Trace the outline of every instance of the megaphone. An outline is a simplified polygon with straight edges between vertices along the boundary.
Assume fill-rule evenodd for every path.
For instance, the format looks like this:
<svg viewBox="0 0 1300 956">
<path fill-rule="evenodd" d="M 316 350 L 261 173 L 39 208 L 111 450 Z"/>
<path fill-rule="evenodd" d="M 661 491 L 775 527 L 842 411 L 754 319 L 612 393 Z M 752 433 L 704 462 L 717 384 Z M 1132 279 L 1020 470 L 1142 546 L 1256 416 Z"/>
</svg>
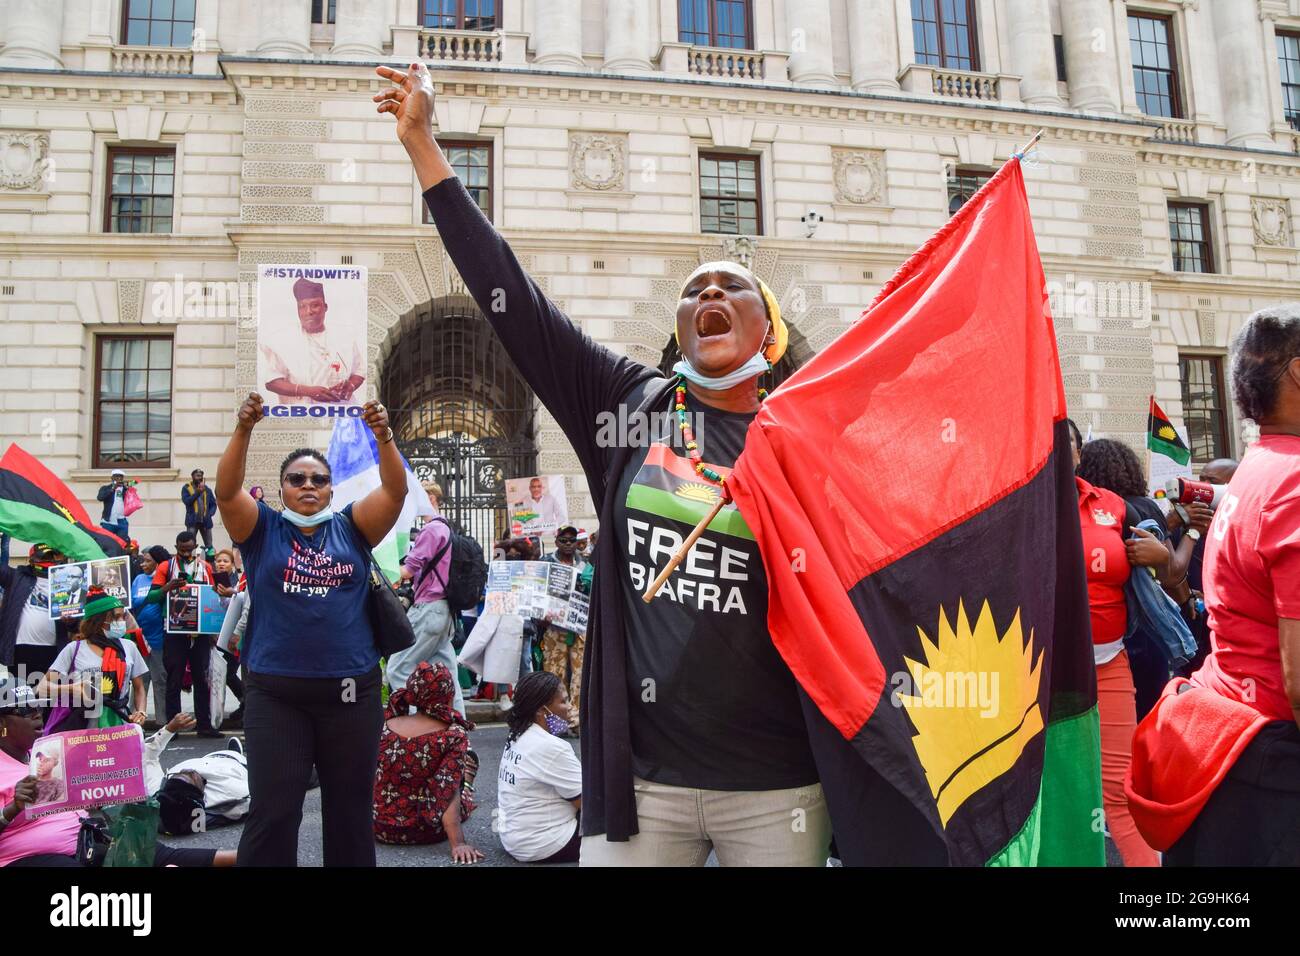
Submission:
<svg viewBox="0 0 1300 956">
<path fill-rule="evenodd" d="M 1171 501 L 1183 504 L 1198 502 L 1207 505 L 1214 510 L 1226 492 L 1227 485 L 1213 484 L 1186 478 L 1172 478 L 1167 481 L 1165 487 L 1166 495 Z"/>
<path fill-rule="evenodd" d="M 1213 484 L 1186 478 L 1172 478 L 1167 481 L 1165 487 L 1166 495 L 1185 523 L 1190 525 L 1190 518 L 1183 505 L 1198 502 L 1206 505 L 1213 511 L 1226 491 L 1227 485 Z M 1193 541 L 1199 541 L 1201 536 L 1195 529 L 1189 528 L 1187 534 Z"/>
</svg>

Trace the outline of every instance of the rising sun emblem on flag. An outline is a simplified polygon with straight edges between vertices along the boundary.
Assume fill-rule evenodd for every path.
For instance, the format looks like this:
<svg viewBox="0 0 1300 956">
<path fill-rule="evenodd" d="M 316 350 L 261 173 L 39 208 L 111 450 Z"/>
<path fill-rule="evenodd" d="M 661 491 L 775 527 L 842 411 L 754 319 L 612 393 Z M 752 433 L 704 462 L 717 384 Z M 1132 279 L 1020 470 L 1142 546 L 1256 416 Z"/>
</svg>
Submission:
<svg viewBox="0 0 1300 956">
<path fill-rule="evenodd" d="M 1172 426 L 1165 424 L 1158 429 L 1157 433 L 1160 438 L 1173 442 L 1178 440 L 1179 437 Z"/>
<path fill-rule="evenodd" d="M 1042 654 L 1034 661 L 1032 629 L 1027 642 L 1022 633 L 1019 609 L 1000 639 L 987 600 L 973 628 L 960 601 L 954 628 L 941 607 L 935 642 L 918 626 L 925 661 L 906 659 L 915 695 L 898 695 L 915 730 L 912 740 L 944 826 L 968 798 L 1014 766 L 1030 741 L 1045 728 L 1039 700 Z"/>
</svg>

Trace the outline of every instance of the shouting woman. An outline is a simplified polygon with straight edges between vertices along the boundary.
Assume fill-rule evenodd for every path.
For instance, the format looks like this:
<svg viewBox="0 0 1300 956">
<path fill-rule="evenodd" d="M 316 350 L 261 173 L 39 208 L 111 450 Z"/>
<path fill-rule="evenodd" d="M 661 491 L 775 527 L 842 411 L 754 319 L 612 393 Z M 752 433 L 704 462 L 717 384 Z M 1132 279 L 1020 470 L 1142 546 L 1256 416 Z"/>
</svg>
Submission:
<svg viewBox="0 0 1300 956">
<path fill-rule="evenodd" d="M 726 261 L 704 264 L 687 279 L 676 305 L 676 333 L 684 358 L 670 378 L 594 343 L 548 300 L 458 181 L 432 134 L 434 88 L 426 67 L 414 63 L 408 73 L 380 66 L 377 73 L 395 84 L 374 98 L 397 119 L 396 133 L 412 160 L 434 222 L 452 260 L 524 378 L 562 427 L 583 466 L 604 530 L 594 555 L 597 566 L 584 663 L 582 864 L 592 865 L 702 865 L 712 849 L 722 864 L 823 865 L 831 838 L 828 813 L 809 746 L 794 679 L 767 633 L 767 582 L 754 537 L 733 505 L 727 504 L 656 599 L 645 604 L 641 593 L 721 491 L 761 400 L 759 380 L 786 348 L 786 332 L 775 297 L 746 267 Z M 622 436 L 608 422 L 631 423 Z M 792 816 L 807 824 L 794 833 Z"/>
<path fill-rule="evenodd" d="M 367 614 L 368 549 L 379 543 L 396 522 L 406 495 L 405 474 L 384 406 L 372 400 L 365 405 L 365 420 L 378 440 L 381 486 L 336 514 L 331 506 L 332 484 L 330 464 L 320 452 L 302 448 L 287 456 L 280 470 L 282 513 L 241 490 L 252 429 L 264 415 L 262 397 L 254 392 L 241 407 L 234 433 L 219 463 L 216 493 L 223 523 L 243 555 L 252 608 L 241 651 L 249 667 L 244 712 L 251 804 L 239 849 L 239 865 L 295 866 L 302 807 L 313 765 L 321 783 L 324 865 L 374 866 L 376 861 L 371 822 L 371 791 L 383 719 L 378 651 Z"/>
</svg>

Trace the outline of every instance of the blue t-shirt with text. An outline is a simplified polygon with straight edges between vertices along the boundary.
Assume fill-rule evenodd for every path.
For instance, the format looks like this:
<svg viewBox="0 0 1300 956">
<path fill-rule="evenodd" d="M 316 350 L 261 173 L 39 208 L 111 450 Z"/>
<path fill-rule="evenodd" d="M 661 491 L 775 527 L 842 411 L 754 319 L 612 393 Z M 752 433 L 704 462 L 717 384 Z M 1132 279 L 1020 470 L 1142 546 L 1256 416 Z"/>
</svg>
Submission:
<svg viewBox="0 0 1300 956">
<path fill-rule="evenodd" d="M 312 535 L 307 535 L 264 502 L 258 502 L 258 521 L 245 542 L 240 543 L 250 594 L 250 612 L 242 653 L 251 672 L 284 677 L 349 677 L 367 673 L 377 666 L 379 658 L 367 612 L 367 574 L 369 558 L 343 522 L 330 520 L 320 524 Z M 343 510 L 351 518 L 351 506 Z"/>
</svg>

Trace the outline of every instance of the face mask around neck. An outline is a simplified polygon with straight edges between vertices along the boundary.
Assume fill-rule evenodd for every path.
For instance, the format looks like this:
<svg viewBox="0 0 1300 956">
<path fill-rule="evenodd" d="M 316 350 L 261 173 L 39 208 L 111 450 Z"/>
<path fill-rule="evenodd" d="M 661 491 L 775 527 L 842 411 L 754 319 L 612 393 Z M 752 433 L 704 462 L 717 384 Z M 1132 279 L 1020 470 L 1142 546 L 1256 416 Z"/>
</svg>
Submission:
<svg viewBox="0 0 1300 956">
<path fill-rule="evenodd" d="M 770 367 L 761 350 L 744 364 L 735 370 L 723 376 L 709 376 L 696 370 L 687 359 L 683 358 L 674 365 L 673 372 L 680 375 L 697 386 L 714 390 L 728 389 L 752 379 L 768 371 Z"/>
<path fill-rule="evenodd" d="M 327 506 L 320 511 L 312 515 L 301 515 L 286 507 L 281 513 L 284 517 L 296 526 L 300 528 L 314 527 L 332 519 L 334 513 L 332 507 Z"/>
</svg>

